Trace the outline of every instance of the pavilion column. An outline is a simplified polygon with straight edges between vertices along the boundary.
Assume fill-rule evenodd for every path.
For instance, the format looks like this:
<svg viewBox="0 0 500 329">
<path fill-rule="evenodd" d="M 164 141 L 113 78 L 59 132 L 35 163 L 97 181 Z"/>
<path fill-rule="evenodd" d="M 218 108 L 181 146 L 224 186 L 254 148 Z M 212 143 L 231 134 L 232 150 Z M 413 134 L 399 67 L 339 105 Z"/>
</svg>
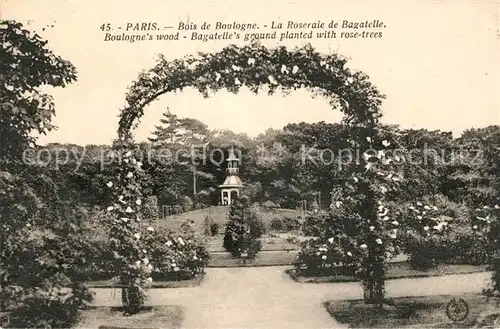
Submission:
<svg viewBox="0 0 500 329">
<path fill-rule="evenodd" d="M 228 205 L 231 205 L 232 201 L 231 196 L 231 190 L 228 190 Z"/>
</svg>

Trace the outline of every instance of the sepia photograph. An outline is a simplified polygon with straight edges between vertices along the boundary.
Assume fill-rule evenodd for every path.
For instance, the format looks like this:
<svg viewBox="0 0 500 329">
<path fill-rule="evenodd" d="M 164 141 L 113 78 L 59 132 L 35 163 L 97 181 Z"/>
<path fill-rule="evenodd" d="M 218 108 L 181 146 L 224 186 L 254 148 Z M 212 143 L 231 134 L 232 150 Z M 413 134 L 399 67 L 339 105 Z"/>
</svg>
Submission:
<svg viewBox="0 0 500 329">
<path fill-rule="evenodd" d="M 474 328 L 500 328 L 500 1 L 262 1 L 101 1 L 65 0 L 38 1 L 0 0 L 0 328 L 195 329 Z"/>
</svg>

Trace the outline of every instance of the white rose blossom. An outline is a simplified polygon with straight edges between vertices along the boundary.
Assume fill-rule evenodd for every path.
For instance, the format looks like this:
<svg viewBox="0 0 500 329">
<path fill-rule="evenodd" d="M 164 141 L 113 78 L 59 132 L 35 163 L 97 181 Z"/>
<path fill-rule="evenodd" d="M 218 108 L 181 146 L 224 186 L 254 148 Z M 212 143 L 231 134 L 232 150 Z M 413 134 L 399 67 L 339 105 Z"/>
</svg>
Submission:
<svg viewBox="0 0 500 329">
<path fill-rule="evenodd" d="M 268 79 L 271 84 L 277 84 L 277 82 L 275 78 L 271 75 L 270 76 L 269 74 Z"/>
</svg>

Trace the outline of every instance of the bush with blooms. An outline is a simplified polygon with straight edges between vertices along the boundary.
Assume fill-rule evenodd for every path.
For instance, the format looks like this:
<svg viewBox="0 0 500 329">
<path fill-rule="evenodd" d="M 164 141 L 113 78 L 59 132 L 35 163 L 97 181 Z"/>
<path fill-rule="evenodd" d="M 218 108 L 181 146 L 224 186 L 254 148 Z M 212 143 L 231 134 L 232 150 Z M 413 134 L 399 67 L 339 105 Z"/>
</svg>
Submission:
<svg viewBox="0 0 500 329">
<path fill-rule="evenodd" d="M 443 215 L 443 211 L 435 205 L 428 203 L 417 202 L 408 206 L 409 211 L 404 217 L 406 222 L 405 241 L 404 251 L 409 257 L 410 263 L 416 268 L 424 270 L 435 266 L 437 262 L 443 262 L 452 257 L 449 251 L 450 246 L 443 244 L 444 239 L 450 236 L 455 226 L 453 222 L 455 218 Z"/>
<path fill-rule="evenodd" d="M 184 280 L 193 278 L 204 273 L 204 269 L 207 265 L 210 257 L 203 239 L 197 235 L 192 223 L 186 221 L 179 230 L 172 231 L 161 227 L 147 226 L 143 231 L 141 239 L 145 249 L 150 250 L 152 259 L 151 263 L 153 272 L 152 276 L 154 280 Z"/>
<path fill-rule="evenodd" d="M 209 256 L 204 238 L 197 235 L 193 225 L 188 221 L 179 228 L 175 230 L 163 227 L 160 222 L 153 220 L 141 220 L 141 224 L 137 228 L 136 240 L 140 250 L 150 250 L 147 266 L 151 269 L 151 277 L 155 281 L 166 281 L 191 279 L 203 273 L 209 260 Z M 93 280 L 102 280 L 111 279 L 115 282 L 118 278 L 116 269 L 109 265 L 109 260 L 114 254 L 109 238 L 110 228 L 102 226 L 102 222 L 109 220 L 109 212 L 105 213 L 100 212 L 94 216 L 98 218 L 96 223 L 90 224 L 87 230 L 86 239 L 94 246 L 95 252 L 87 269 L 87 275 Z M 146 281 L 151 282 L 150 278 Z"/>
<path fill-rule="evenodd" d="M 458 263 L 481 264 L 488 263 L 493 255 L 493 249 L 487 238 L 489 224 L 485 221 L 478 220 L 465 205 L 457 204 L 448 200 L 443 196 L 434 196 L 409 205 L 407 210 L 403 211 L 401 216 L 404 220 L 406 229 L 404 233 L 404 251 L 410 258 L 410 262 L 414 267 L 425 270 L 441 263 Z"/>
</svg>

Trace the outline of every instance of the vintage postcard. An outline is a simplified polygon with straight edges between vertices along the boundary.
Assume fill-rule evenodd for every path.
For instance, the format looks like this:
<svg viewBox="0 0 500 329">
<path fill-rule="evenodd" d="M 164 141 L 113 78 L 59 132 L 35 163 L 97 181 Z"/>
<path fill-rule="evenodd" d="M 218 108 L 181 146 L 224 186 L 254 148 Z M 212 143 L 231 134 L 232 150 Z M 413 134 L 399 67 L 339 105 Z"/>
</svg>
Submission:
<svg viewBox="0 0 500 329">
<path fill-rule="evenodd" d="M 0 182 L 1 254 L 0 326 L 4 328 L 197 329 L 458 328 L 500 328 L 500 5 L 499 1 L 136 1 L 38 1 L 0 0 Z"/>
</svg>

